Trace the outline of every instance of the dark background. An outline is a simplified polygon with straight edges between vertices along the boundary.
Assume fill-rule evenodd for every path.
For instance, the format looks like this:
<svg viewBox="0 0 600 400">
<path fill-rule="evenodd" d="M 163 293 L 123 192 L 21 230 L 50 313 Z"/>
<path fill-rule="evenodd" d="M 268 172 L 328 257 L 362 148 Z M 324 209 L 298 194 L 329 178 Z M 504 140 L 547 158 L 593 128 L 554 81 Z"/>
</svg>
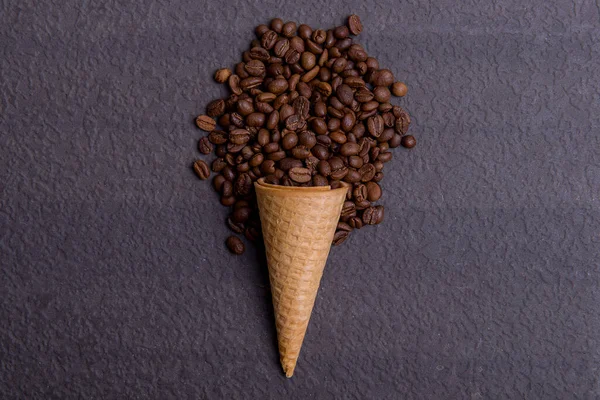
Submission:
<svg viewBox="0 0 600 400">
<path fill-rule="evenodd" d="M 219 1 L 0 1 L 0 398 L 183 398 L 546 399 L 600 399 L 600 319 L 598 314 L 600 273 L 600 5 L 591 1 L 522 2 L 386 1 L 369 2 Z M 197 179 L 190 168 L 201 133 L 192 122 L 210 100 L 227 92 L 211 80 L 215 69 L 235 64 L 251 39 L 254 26 L 277 16 L 328 29 L 353 12 L 361 16 L 365 29 L 358 41 L 409 86 L 409 95 L 398 102 L 410 112 L 418 145 L 414 150 L 397 149 L 383 182 L 386 219 L 382 225 L 355 233 L 345 244 L 331 252 L 295 376 L 287 381 L 279 365 L 268 279 L 253 247 L 241 257 L 230 256 L 224 246 L 226 213 L 208 183 Z"/>
</svg>

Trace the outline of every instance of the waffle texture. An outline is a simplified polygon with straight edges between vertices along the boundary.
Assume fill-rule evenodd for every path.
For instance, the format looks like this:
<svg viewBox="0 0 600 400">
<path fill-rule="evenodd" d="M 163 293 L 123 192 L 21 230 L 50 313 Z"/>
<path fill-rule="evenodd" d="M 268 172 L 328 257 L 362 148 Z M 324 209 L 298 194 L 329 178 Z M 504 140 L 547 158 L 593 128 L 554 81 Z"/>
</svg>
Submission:
<svg viewBox="0 0 600 400">
<path fill-rule="evenodd" d="M 346 187 L 332 190 L 328 187 L 299 188 L 269 185 L 260 180 L 255 185 L 266 251 L 275 316 L 281 364 L 287 377 L 291 377 L 294 371 L 306 331 L 343 203 L 346 196 Z"/>
</svg>

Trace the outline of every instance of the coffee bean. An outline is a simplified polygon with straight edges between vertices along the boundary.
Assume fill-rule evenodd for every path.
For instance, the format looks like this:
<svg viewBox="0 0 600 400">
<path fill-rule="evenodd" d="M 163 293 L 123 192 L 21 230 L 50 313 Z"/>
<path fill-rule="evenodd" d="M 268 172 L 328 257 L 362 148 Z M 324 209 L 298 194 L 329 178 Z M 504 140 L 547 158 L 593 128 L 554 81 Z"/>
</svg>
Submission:
<svg viewBox="0 0 600 400">
<path fill-rule="evenodd" d="M 226 181 L 224 177 L 221 175 L 216 175 L 213 179 L 213 186 L 216 192 L 220 193 L 223 185 Z"/>
<path fill-rule="evenodd" d="M 372 136 L 377 137 L 379 137 L 382 133 L 384 129 L 384 123 L 383 118 L 379 115 L 375 115 L 373 116 L 368 118 L 367 124 L 369 132 L 370 132 Z"/>
<path fill-rule="evenodd" d="M 210 117 L 217 117 L 221 115 L 225 112 L 225 101 L 221 99 L 218 99 L 211 102 L 207 105 L 207 115 Z"/>
<path fill-rule="evenodd" d="M 394 81 L 394 77 L 392 72 L 390 70 L 386 69 L 379 69 L 375 74 L 373 78 L 373 84 L 376 86 L 388 86 L 392 85 Z"/>
<path fill-rule="evenodd" d="M 314 175 L 312 179 L 313 186 L 326 186 L 329 184 L 327 178 L 321 175 Z"/>
<path fill-rule="evenodd" d="M 237 95 L 241 95 L 243 93 L 241 88 L 240 87 L 240 78 L 237 74 L 233 74 L 229 76 L 228 80 L 228 84 L 230 88 L 231 92 Z"/>
<path fill-rule="evenodd" d="M 205 131 L 209 132 L 214 130 L 216 125 L 216 123 L 214 119 L 206 115 L 201 115 L 196 118 L 196 123 L 199 128 Z"/>
<path fill-rule="evenodd" d="M 305 24 L 300 24 L 302 25 L 298 26 L 298 36 L 303 39 L 309 39 L 311 36 L 313 31 L 311 27 Z"/>
<path fill-rule="evenodd" d="M 362 24 L 359 17 L 356 15 L 352 15 L 348 17 L 348 23 L 347 23 L 349 30 L 352 35 L 358 35 L 362 32 L 363 28 Z"/>
<path fill-rule="evenodd" d="M 339 39 L 343 39 L 348 37 L 349 35 L 349 31 L 348 27 L 344 26 L 338 26 L 333 31 L 335 38 Z"/>
<path fill-rule="evenodd" d="M 193 168 L 198 177 L 202 180 L 207 180 L 210 176 L 210 170 L 207 164 L 202 160 L 196 160 L 193 165 Z"/>
<path fill-rule="evenodd" d="M 353 167 L 358 169 L 362 167 L 364 163 L 362 157 L 361 157 L 357 155 L 353 155 L 349 157 L 348 162 L 349 166 Z"/>
<path fill-rule="evenodd" d="M 225 83 L 228 79 L 230 75 L 231 77 L 232 71 L 228 68 L 221 68 L 223 69 L 218 69 L 215 73 L 214 78 L 216 82 L 221 83 Z"/>
<path fill-rule="evenodd" d="M 407 131 L 411 122 L 409 114 L 405 110 L 398 106 L 393 106 L 393 113 L 396 118 L 396 123 L 395 128 L 397 132 L 404 135 Z M 416 140 L 415 143 L 416 145 Z M 414 148 L 414 143 L 413 146 Z"/>
<path fill-rule="evenodd" d="M 239 196 L 244 196 L 249 194 L 252 189 L 252 181 L 247 173 L 241 173 L 235 181 L 234 188 L 234 193 Z"/>
<path fill-rule="evenodd" d="M 276 32 L 271 30 L 269 30 L 262 35 L 261 40 L 261 46 L 266 49 L 269 50 L 273 48 L 278 38 L 278 36 Z"/>
<path fill-rule="evenodd" d="M 277 161 L 281 160 L 286 157 L 286 152 L 282 150 L 278 150 L 278 151 L 272 153 L 267 156 L 268 159 L 270 160 Z"/>
<path fill-rule="evenodd" d="M 234 204 L 236 199 L 234 196 L 227 197 L 223 196 L 222 196 L 220 200 L 221 204 L 228 207 Z"/>
<path fill-rule="evenodd" d="M 341 103 L 345 105 L 349 105 L 351 104 L 354 97 L 354 93 L 351 88 L 347 85 L 346 84 L 342 84 L 337 87 L 336 92 L 337 98 L 339 99 Z"/>
<path fill-rule="evenodd" d="M 375 207 L 370 207 L 366 209 L 365 209 L 362 216 L 363 223 L 369 225 L 373 225 L 377 224 L 378 219 L 378 215 L 377 211 Z"/>
<path fill-rule="evenodd" d="M 345 201 L 342 208 L 341 212 L 341 216 L 346 217 L 351 217 L 356 215 L 356 211 L 354 202 L 349 201 Z"/>
<path fill-rule="evenodd" d="M 280 161 L 279 162 L 279 167 L 284 171 L 288 171 L 292 168 L 299 168 L 303 167 L 303 163 L 300 160 L 292 158 L 285 158 Z"/>
<path fill-rule="evenodd" d="M 406 95 L 408 90 L 407 85 L 402 82 L 394 82 L 392 86 L 392 92 L 394 96 L 402 97 Z"/>
<path fill-rule="evenodd" d="M 356 155 L 359 153 L 360 146 L 356 143 L 348 142 L 344 144 L 343 144 L 340 149 L 340 153 L 345 156 L 349 156 Z"/>
<path fill-rule="evenodd" d="M 252 210 L 248 207 L 242 207 L 235 209 L 235 210 L 231 215 L 231 220 L 236 223 L 245 223 L 249 218 L 251 214 Z"/>
<path fill-rule="evenodd" d="M 366 182 L 367 194 L 367 200 L 371 202 L 374 202 L 380 199 L 382 194 L 381 188 L 377 183 L 373 182 L 368 182 L 367 184 Z"/>
<path fill-rule="evenodd" d="M 341 144 L 343 144 L 347 142 L 347 139 L 346 134 L 340 131 L 334 131 L 336 132 L 332 132 L 329 136 L 333 142 Z"/>
<path fill-rule="evenodd" d="M 391 94 L 388 88 L 384 86 L 377 86 L 373 89 L 374 99 L 380 103 L 384 103 L 389 101 L 391 97 Z"/>
<path fill-rule="evenodd" d="M 264 64 L 262 61 L 258 60 L 252 60 L 247 63 L 246 63 L 244 68 L 249 75 L 256 77 L 258 77 L 264 74 L 266 69 Z"/>
<path fill-rule="evenodd" d="M 376 172 L 377 172 L 373 164 L 369 163 L 367 163 L 363 167 L 362 166 L 358 172 L 360 173 L 362 182 L 368 182 L 372 180 Z"/>
<path fill-rule="evenodd" d="M 235 179 L 236 175 L 236 174 L 230 166 L 226 166 L 222 169 L 221 173 L 225 178 L 225 179 L 229 181 L 233 181 Z"/>
<path fill-rule="evenodd" d="M 298 159 L 305 159 L 311 155 L 311 152 L 304 145 L 300 145 L 295 147 L 291 150 L 292 156 Z"/>
<path fill-rule="evenodd" d="M 392 159 L 392 153 L 387 151 L 383 152 L 380 152 L 379 157 L 378 155 L 377 160 L 383 162 L 383 163 L 388 162 Z"/>
<path fill-rule="evenodd" d="M 312 176 L 309 170 L 305 168 L 301 168 L 295 167 L 296 168 L 291 168 L 288 173 L 289 177 L 294 181 L 300 183 L 304 183 L 309 182 L 312 178 Z"/>
<path fill-rule="evenodd" d="M 393 137 L 389 140 L 388 145 L 389 143 L 390 148 L 396 148 L 401 145 L 402 136 L 400 134 L 396 133 L 395 133 Z"/>
<path fill-rule="evenodd" d="M 401 142 L 402 146 L 409 149 L 415 147 L 416 143 L 416 139 L 412 135 L 408 135 L 403 137 L 402 136 Z"/>
<path fill-rule="evenodd" d="M 334 246 L 337 246 L 341 244 L 348 238 L 349 234 L 349 231 L 337 230 L 334 235 L 333 242 L 332 242 Z"/>
<path fill-rule="evenodd" d="M 208 154 L 212 153 L 214 148 L 213 147 L 212 143 L 209 141 L 208 137 L 203 137 L 199 140 L 198 147 L 200 153 L 204 154 Z"/>
<path fill-rule="evenodd" d="M 361 175 L 356 169 L 352 168 L 348 168 L 347 174 L 345 175 L 343 179 L 345 182 L 352 183 L 360 182 L 361 180 Z"/>
<path fill-rule="evenodd" d="M 389 103 L 389 102 L 380 103 L 378 109 L 380 113 L 385 113 L 391 111 L 393 108 L 392 104 Z"/>
<path fill-rule="evenodd" d="M 236 233 L 241 234 L 244 232 L 245 228 L 244 224 L 243 223 L 235 222 L 232 220 L 232 216 L 227 219 L 227 224 L 230 229 Z"/>
<path fill-rule="evenodd" d="M 298 141 L 298 137 L 294 132 L 290 132 L 283 137 L 282 144 L 281 143 L 282 148 L 286 150 L 290 150 L 297 145 Z"/>
<path fill-rule="evenodd" d="M 363 227 L 363 223 L 361 217 L 355 216 L 349 218 L 347 223 L 354 229 L 360 229 Z"/>
<path fill-rule="evenodd" d="M 245 246 L 241 240 L 238 237 L 234 236 L 229 236 L 226 241 L 226 244 L 231 253 L 238 255 L 239 255 L 243 254 L 245 250 Z"/>
</svg>

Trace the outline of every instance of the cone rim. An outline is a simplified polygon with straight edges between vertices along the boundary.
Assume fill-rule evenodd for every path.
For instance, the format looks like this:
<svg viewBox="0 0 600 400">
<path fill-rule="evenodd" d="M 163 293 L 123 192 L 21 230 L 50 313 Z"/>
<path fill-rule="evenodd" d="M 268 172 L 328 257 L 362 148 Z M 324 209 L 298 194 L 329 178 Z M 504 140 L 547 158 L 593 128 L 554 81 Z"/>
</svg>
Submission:
<svg viewBox="0 0 600 400">
<path fill-rule="evenodd" d="M 336 189 L 331 189 L 330 185 L 326 186 L 300 187 L 294 186 L 289 186 L 275 185 L 264 182 L 265 178 L 261 177 L 254 183 L 256 188 L 260 188 L 265 191 L 276 192 L 281 195 L 293 195 L 310 196 L 312 195 L 317 196 L 321 196 L 326 193 L 335 194 L 342 191 L 347 192 L 348 188 L 344 186 Z"/>
</svg>

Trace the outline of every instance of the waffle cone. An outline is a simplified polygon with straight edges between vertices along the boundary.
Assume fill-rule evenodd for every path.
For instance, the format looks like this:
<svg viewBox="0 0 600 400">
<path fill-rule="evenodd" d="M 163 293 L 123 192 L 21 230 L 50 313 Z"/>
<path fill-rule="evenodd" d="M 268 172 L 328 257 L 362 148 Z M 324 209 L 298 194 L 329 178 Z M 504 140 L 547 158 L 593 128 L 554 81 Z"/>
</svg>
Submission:
<svg viewBox="0 0 600 400">
<path fill-rule="evenodd" d="M 336 227 L 347 192 L 346 188 L 332 189 L 328 187 L 289 187 L 266 184 L 261 178 L 255 185 L 266 252 L 276 325 L 281 364 L 287 377 L 292 377 L 309 321 Z"/>
</svg>

